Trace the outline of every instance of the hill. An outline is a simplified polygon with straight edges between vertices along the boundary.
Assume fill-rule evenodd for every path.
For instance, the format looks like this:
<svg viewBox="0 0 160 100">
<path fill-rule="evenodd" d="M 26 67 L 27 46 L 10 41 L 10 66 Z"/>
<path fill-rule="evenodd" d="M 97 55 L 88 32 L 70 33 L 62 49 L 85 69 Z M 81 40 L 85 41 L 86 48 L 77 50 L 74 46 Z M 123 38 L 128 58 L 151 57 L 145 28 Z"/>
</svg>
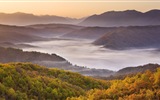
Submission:
<svg viewBox="0 0 160 100">
<path fill-rule="evenodd" d="M 108 77 L 95 77 L 97 78 L 107 80 L 108 80 L 123 79 L 128 76 L 129 77 L 134 76 L 139 73 L 143 73 L 148 70 L 152 72 L 156 72 L 157 68 L 160 68 L 160 65 L 158 64 L 145 64 L 147 65 L 136 66 L 132 67 L 134 66 L 130 67 L 126 67 L 119 70 L 110 76 Z"/>
<path fill-rule="evenodd" d="M 0 47 L 0 63 L 18 62 L 30 62 L 32 63 L 41 65 L 52 68 L 57 68 L 71 71 L 80 73 L 84 75 L 91 76 L 108 76 L 114 73 L 113 71 L 105 69 L 92 69 L 84 67 L 76 66 L 73 65 L 65 59 L 55 54 L 49 54 L 37 52 L 31 52 L 23 51 L 19 49 L 7 48 Z"/>
<path fill-rule="evenodd" d="M 37 24 L 41 24 L 56 23 L 71 24 L 72 22 L 72 24 L 78 21 L 78 20 L 70 18 L 63 17 L 50 15 L 39 15 L 41 16 L 26 13 L 18 12 L 14 13 L 9 13 L 11 14 L 4 13 L 0 13 L 0 24 L 15 25 L 26 25 Z"/>
<path fill-rule="evenodd" d="M 0 46 L 2 47 L 9 48 L 33 48 L 37 47 L 38 49 L 38 46 L 35 46 L 23 43 L 17 43 L 19 44 L 8 42 L 0 42 Z"/>
<path fill-rule="evenodd" d="M 160 46 L 159 42 L 160 40 L 159 35 L 160 37 L 160 26 L 131 26 L 129 27 L 120 27 L 115 30 L 115 31 L 107 33 L 100 38 L 95 41 L 94 44 L 98 45 L 102 45 L 107 48 L 114 49 L 122 49 L 139 48 L 159 48 Z"/>
<path fill-rule="evenodd" d="M 62 37 L 73 38 L 90 39 L 95 40 L 99 38 L 104 35 L 104 34 L 112 31 L 116 29 L 116 28 L 102 27 L 86 27 L 84 28 L 70 32 L 66 33 L 67 34 L 62 35 Z"/>
<path fill-rule="evenodd" d="M 27 42 L 40 41 L 49 40 L 53 40 L 62 35 L 66 33 L 81 29 L 82 28 L 84 27 L 74 25 L 64 24 L 35 24 L 37 25 L 21 26 L 5 25 L 0 25 L 0 41 L 1 43 L 5 42 L 16 43 L 22 43 Z"/>
<path fill-rule="evenodd" d="M 134 10 L 127 10 L 125 11 L 111 11 L 103 13 L 99 15 L 93 15 L 87 18 L 83 21 L 79 23 L 79 25 L 88 26 L 96 26 L 107 27 L 124 26 L 138 26 L 155 25 L 160 25 L 160 17 L 159 19 L 160 14 L 160 10 L 152 10 L 144 13 Z"/>
<path fill-rule="evenodd" d="M 107 89 L 93 89 L 87 92 L 86 95 L 82 95 L 78 97 L 73 97 L 66 99 L 69 100 L 159 100 L 160 96 L 160 69 L 156 69 L 158 70 L 155 72 L 153 72 L 149 71 L 149 70 L 144 73 L 140 73 L 130 77 L 126 77 L 125 79 L 121 80 L 115 80 L 109 81 L 110 83 L 110 87 Z"/>
<path fill-rule="evenodd" d="M 53 37 L 58 37 L 67 33 L 71 33 L 70 32 L 78 30 L 84 28 L 82 26 L 78 26 L 69 24 L 33 24 L 35 25 L 30 25 L 25 27 L 33 28 L 40 31 L 40 32 L 36 34 L 39 34 L 41 36 L 50 38 Z"/>
<path fill-rule="evenodd" d="M 30 99 L 39 100 L 49 99 L 56 100 L 64 100 L 68 97 L 72 97 L 82 95 L 88 90 L 96 88 L 103 89 L 101 88 L 106 88 L 108 87 L 108 83 L 104 81 L 100 80 L 98 80 L 88 77 L 86 77 L 76 73 L 72 73 L 67 71 L 54 69 L 50 69 L 36 65 L 35 65 L 28 63 L 11 63 L 9 64 L 0 64 L 0 99 L 3 100 L 3 99 L 8 100 L 26 100 Z"/>
<path fill-rule="evenodd" d="M 28 42 L 37 41 L 48 40 L 44 38 L 42 38 L 41 36 L 35 35 L 37 34 L 41 31 L 36 30 L 32 28 L 23 27 L 17 26 L 1 25 L 0 26 L 0 42 L 6 42 L 17 43 Z"/>
<path fill-rule="evenodd" d="M 157 68 L 160 67 L 160 65 L 156 64 L 146 64 L 146 65 L 134 67 L 128 67 L 121 69 L 114 74 L 119 75 L 125 75 L 134 74 L 142 72 L 142 73 L 146 71 L 147 70 L 149 70 L 153 72 L 156 71 Z"/>
<path fill-rule="evenodd" d="M 28 63 L 9 63 L 7 64 L 0 64 L 0 99 L 12 100 L 33 99 L 39 99 L 39 100 L 43 99 L 70 100 L 88 100 L 86 99 L 93 100 L 109 99 L 122 100 L 146 100 L 148 99 L 155 100 L 159 99 L 160 95 L 160 69 L 158 69 L 152 72 L 148 70 L 142 73 L 139 73 L 133 76 L 128 76 L 126 77 L 122 80 L 117 80 L 106 81 L 95 79 L 94 79 L 90 77 L 83 76 L 77 73 L 73 73 L 68 71 L 61 70 L 50 68 L 43 67 L 36 65 Z"/>
<path fill-rule="evenodd" d="M 65 61 L 65 59 L 59 56 L 58 56 L 55 54 L 50 55 L 48 54 L 37 52 L 27 52 L 26 50 L 26 52 L 19 49 L 8 48 L 4 48 L 0 47 L 0 61 L 1 63 L 14 62 L 28 62 L 41 61 L 45 61 L 43 60 L 50 61 Z"/>
<path fill-rule="evenodd" d="M 0 42 L 9 42 L 14 43 L 14 42 L 18 43 L 31 42 L 36 41 L 53 40 L 59 37 L 60 36 L 70 32 L 78 30 L 84 27 L 80 26 L 79 26 L 67 24 L 38 24 L 26 26 L 20 26 L 6 25 L 2 25 L 1 23 L 0 28 Z"/>
</svg>

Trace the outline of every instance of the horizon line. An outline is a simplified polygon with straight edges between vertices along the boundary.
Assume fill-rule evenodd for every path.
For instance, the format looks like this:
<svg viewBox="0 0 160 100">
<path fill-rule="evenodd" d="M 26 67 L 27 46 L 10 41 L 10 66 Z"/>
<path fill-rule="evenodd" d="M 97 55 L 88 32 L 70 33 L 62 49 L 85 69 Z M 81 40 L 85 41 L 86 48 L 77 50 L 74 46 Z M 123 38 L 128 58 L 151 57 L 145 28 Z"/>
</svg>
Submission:
<svg viewBox="0 0 160 100">
<path fill-rule="evenodd" d="M 98 15 L 109 12 L 113 11 L 118 12 L 130 11 L 134 10 L 141 13 L 145 13 L 153 10 L 159 10 L 160 12 L 160 9 L 152 9 L 145 11 L 144 12 L 139 10 L 133 9 L 127 9 L 125 10 L 113 10 L 105 11 L 101 13 L 98 14 L 94 13 L 90 15 L 79 17 L 80 18 L 73 17 L 69 16 L 71 17 L 67 16 L 56 15 L 48 14 L 37 14 L 29 12 L 18 11 L 7 13 L 9 12 L 0 12 L 0 14 L 14 14 L 19 13 L 26 14 L 30 14 L 34 16 L 53 16 L 67 18 L 76 19 L 80 19 L 94 15 Z"/>
<path fill-rule="evenodd" d="M 108 10 L 101 13 L 99 14 L 102 14 L 106 12 L 112 12 L 110 11 L 119 12 L 130 11 L 134 11 L 132 10 L 139 12 L 144 13 L 154 10 L 159 10 L 160 12 L 160 9 L 152 9 L 145 11 L 144 12 L 139 10 L 133 9 L 127 9 L 125 10 Z M 32 14 L 38 16 L 45 16 L 46 15 L 51 16 L 53 15 L 47 14 L 37 14 L 26 12 L 21 11 L 9 12 L 5 12 L 1 11 L 3 12 L 0 11 L 0 13 L 9 14 L 14 14 L 18 13 L 27 14 Z M 59 15 L 55 15 L 53 16 L 57 16 Z M 160 1 L 159 0 L 159 2 L 160 2 Z"/>
</svg>

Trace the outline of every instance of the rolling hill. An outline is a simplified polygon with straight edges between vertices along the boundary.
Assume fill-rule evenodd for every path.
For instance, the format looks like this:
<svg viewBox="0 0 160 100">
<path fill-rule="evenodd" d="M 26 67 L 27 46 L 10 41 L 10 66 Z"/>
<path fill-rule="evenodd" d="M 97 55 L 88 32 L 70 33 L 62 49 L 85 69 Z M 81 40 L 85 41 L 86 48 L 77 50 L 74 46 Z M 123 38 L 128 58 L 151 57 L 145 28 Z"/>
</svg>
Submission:
<svg viewBox="0 0 160 100">
<path fill-rule="evenodd" d="M 125 100 L 139 100 L 143 99 L 147 100 L 148 98 L 151 99 L 157 100 L 159 98 L 160 94 L 159 88 L 160 78 L 160 69 L 154 70 L 154 72 L 149 71 L 149 70 L 142 73 L 139 73 L 133 76 L 128 76 L 121 80 L 119 79 L 107 81 L 96 79 L 89 77 L 83 76 L 77 73 L 74 73 L 67 71 L 44 67 L 29 63 L 17 63 L 19 62 L 15 63 L 0 64 L 0 99 L 13 99 L 11 100 L 16 99 L 20 100 L 25 99 L 37 99 L 42 100 L 40 99 L 69 100 L 87 100 L 87 99 L 91 100 L 112 99 L 116 99 L 116 100 L 120 99 Z M 148 66 L 152 66 L 151 63 L 150 65 L 146 65 Z"/>
<path fill-rule="evenodd" d="M 49 37 L 47 38 L 52 37 L 58 37 L 64 35 L 64 34 L 72 32 L 83 28 L 82 26 L 78 26 L 69 24 L 37 24 L 33 25 L 30 25 L 26 27 L 33 28 L 40 31 L 38 34 L 41 36 L 45 37 Z"/>
<path fill-rule="evenodd" d="M 107 81 L 96 79 L 89 77 L 83 76 L 77 73 L 74 73 L 67 71 L 44 67 L 29 63 L 17 63 L 19 62 L 15 63 L 0 64 L 0 99 L 14 100 L 14 99 L 18 100 L 27 99 L 36 99 L 42 100 L 40 99 L 69 100 L 87 100 L 87 99 L 91 100 L 112 99 L 119 100 L 117 99 L 128 100 L 143 100 L 141 99 L 147 100 L 148 98 L 154 100 L 152 99 L 157 100 L 160 96 L 159 86 L 160 80 L 160 69 L 154 70 L 154 72 L 149 71 L 149 70 L 142 73 L 139 73 L 133 76 L 128 76 L 121 80 L 119 79 Z M 146 65 L 148 66 L 152 66 L 151 63 L 150 65 Z"/>
<path fill-rule="evenodd" d="M 121 80 L 115 80 L 109 81 L 110 83 L 110 87 L 107 89 L 93 89 L 87 92 L 86 95 L 82 95 L 78 97 L 70 97 L 66 100 L 159 100 L 160 96 L 160 69 L 158 68 L 155 72 L 147 71 L 143 73 L 139 73 L 135 75 L 130 77 L 128 76 Z"/>
<path fill-rule="evenodd" d="M 1 25 L 0 26 L 0 42 L 4 42 L 19 43 L 25 42 L 40 41 L 45 40 L 47 39 L 40 37 L 42 36 L 35 35 L 41 31 L 36 30 L 32 28 L 29 28 L 17 26 Z"/>
<path fill-rule="evenodd" d="M 124 11 L 111 11 L 103 13 L 99 15 L 93 15 L 87 18 L 83 21 L 79 23 L 79 25 L 86 26 L 96 26 L 107 27 L 124 26 L 139 26 L 156 25 L 160 25 L 160 10 L 152 10 L 144 13 L 134 10 L 128 10 Z"/>
<path fill-rule="evenodd" d="M 61 36 L 67 33 L 71 33 L 70 32 L 78 30 L 84 28 L 81 26 L 79 26 L 67 24 L 34 24 L 36 25 L 22 26 L 5 25 L 0 25 L 0 42 L 9 42 L 13 43 L 15 42 L 20 43 L 37 41 L 50 40 L 56 39 Z"/>
<path fill-rule="evenodd" d="M 58 37 L 66 33 L 81 29 L 83 27 L 79 26 L 66 24 L 38 24 L 34 25 L 26 26 L 21 26 L 5 25 L 0 25 L 0 42 L 4 42 L 17 43 L 32 42 L 35 41 L 39 41 L 50 40 Z"/>
<path fill-rule="evenodd" d="M 148 64 L 146 65 L 134 67 L 128 67 L 121 69 L 114 74 L 118 76 L 119 75 L 123 75 L 136 74 L 141 72 L 142 73 L 143 73 L 147 70 L 149 70 L 153 72 L 155 72 L 158 67 L 159 69 L 160 65 L 156 64 Z"/>
<path fill-rule="evenodd" d="M 70 38 L 85 39 L 90 39 L 94 40 L 99 38 L 103 35 L 108 32 L 110 32 L 116 29 L 116 26 L 115 28 L 113 27 L 114 28 L 104 27 L 86 27 L 84 28 L 70 32 L 63 35 L 61 36 L 64 37 Z"/>
<path fill-rule="evenodd" d="M 35 65 L 28 63 L 11 63 L 7 64 L 0 64 L 0 99 L 3 100 L 3 99 L 8 100 L 26 100 L 30 99 L 39 100 L 49 99 L 56 100 L 66 100 L 67 97 L 71 97 L 83 95 L 85 94 L 85 91 L 96 88 L 100 89 L 104 88 L 104 89 L 109 87 L 108 83 L 104 81 L 95 79 L 81 75 L 76 73 L 72 73 L 67 71 L 55 69 L 50 69 L 36 65 Z"/>
<path fill-rule="evenodd" d="M 26 25 L 37 24 L 41 24 L 56 23 L 71 24 L 79 22 L 78 19 L 75 19 L 63 17 L 50 15 L 36 15 L 25 13 L 19 12 L 15 12 L 17 13 L 9 13 L 11 14 L 4 13 L 0 13 L 0 24 L 15 25 L 22 25 L 20 26 Z"/>
<path fill-rule="evenodd" d="M 160 46 L 159 42 L 160 40 L 160 26 L 131 26 L 129 27 L 120 27 L 115 30 L 115 31 L 107 33 L 100 38 L 95 41 L 94 44 L 98 45 L 102 45 L 107 48 L 114 49 L 122 49 L 139 48 L 159 48 Z"/>
</svg>

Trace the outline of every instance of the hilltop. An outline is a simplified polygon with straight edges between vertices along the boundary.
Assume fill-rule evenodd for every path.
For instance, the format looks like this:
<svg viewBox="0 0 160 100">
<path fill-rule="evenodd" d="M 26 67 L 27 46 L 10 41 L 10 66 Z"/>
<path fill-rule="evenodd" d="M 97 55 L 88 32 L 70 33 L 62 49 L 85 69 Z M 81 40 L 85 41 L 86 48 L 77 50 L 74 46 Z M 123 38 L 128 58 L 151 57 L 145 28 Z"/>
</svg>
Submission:
<svg viewBox="0 0 160 100">
<path fill-rule="evenodd" d="M 160 26 L 129 26 L 127 27 L 120 27 L 111 32 L 109 32 L 105 34 L 95 41 L 94 44 L 98 45 L 102 45 L 107 48 L 120 50 L 121 49 L 130 49 L 137 48 L 135 49 L 141 48 L 139 49 L 144 48 L 159 48 L 160 46 L 159 44 L 160 38 L 159 39 L 160 33 Z"/>
</svg>

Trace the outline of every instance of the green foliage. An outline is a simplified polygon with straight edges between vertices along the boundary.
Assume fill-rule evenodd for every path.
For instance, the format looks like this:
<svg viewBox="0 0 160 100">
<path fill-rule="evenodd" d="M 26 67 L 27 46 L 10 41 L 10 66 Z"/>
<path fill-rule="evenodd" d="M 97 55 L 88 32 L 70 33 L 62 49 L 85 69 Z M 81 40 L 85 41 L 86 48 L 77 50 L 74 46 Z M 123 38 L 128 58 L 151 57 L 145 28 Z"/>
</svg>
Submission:
<svg viewBox="0 0 160 100">
<path fill-rule="evenodd" d="M 74 73 L 67 71 L 55 69 L 50 69 L 36 65 L 35 65 L 28 63 L 11 63 L 9 64 L 0 64 L 0 100 L 55 100 L 66 100 L 64 99 L 71 100 L 105 100 L 109 99 L 114 100 L 159 100 L 160 98 L 160 68 L 159 70 L 158 68 L 156 72 L 147 71 L 144 73 L 139 73 L 133 76 L 130 76 L 126 77 L 122 80 L 116 80 L 106 81 L 95 79 L 94 79 L 90 77 L 83 76 L 77 73 Z"/>
<path fill-rule="evenodd" d="M 50 69 L 36 65 L 35 65 L 28 63 L 11 63 L 9 64 L 0 64 L 0 100 L 6 99 L 11 100 L 32 100 L 30 99 L 37 100 L 64 100 L 68 97 L 76 97 L 82 95 L 84 95 L 86 91 L 90 90 L 95 88 L 102 89 L 109 87 L 109 83 L 101 80 L 98 80 L 75 73 L 68 72 L 63 70 L 54 69 Z"/>
</svg>

